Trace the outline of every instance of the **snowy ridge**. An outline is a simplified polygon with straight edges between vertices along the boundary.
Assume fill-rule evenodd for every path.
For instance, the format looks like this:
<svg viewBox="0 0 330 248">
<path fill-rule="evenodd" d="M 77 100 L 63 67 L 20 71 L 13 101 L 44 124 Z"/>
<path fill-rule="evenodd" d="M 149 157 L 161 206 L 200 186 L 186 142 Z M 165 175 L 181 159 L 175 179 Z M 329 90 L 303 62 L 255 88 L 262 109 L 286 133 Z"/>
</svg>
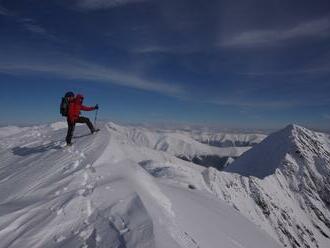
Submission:
<svg viewBox="0 0 330 248">
<path fill-rule="evenodd" d="M 219 172 L 211 168 L 204 171 L 204 177 L 210 188 L 219 198 L 227 201 L 252 221 L 259 225 L 270 234 L 284 245 L 291 247 L 330 247 L 330 213 L 329 209 L 330 189 L 330 163 L 329 140 L 326 134 L 317 133 L 296 125 L 289 125 L 284 129 L 271 135 L 239 158 L 226 169 L 229 172 Z"/>
<path fill-rule="evenodd" d="M 194 139 L 202 143 L 214 146 L 221 147 L 234 147 L 253 146 L 261 142 L 261 141 L 268 135 L 255 133 L 256 134 L 228 133 L 214 133 L 204 132 L 201 132 L 197 133 L 193 133 L 191 134 Z"/>
<path fill-rule="evenodd" d="M 280 247 L 277 242 L 211 192 L 203 176 L 205 168 L 178 158 L 166 149 L 162 150 L 142 137 L 153 137 L 159 134 L 138 132 L 110 123 L 103 126 L 97 135 L 87 135 L 87 127 L 77 127 L 73 147 L 63 147 L 62 141 L 66 131 L 61 124 L 37 126 L 25 129 L 18 133 L 1 139 L 0 154 L 0 247 L 165 247 L 193 247 L 226 247 L 230 248 L 253 247 Z M 193 144 L 191 150 L 201 152 Z"/>
<path fill-rule="evenodd" d="M 230 156 L 231 157 L 236 157 L 240 156 L 244 152 L 251 148 L 249 147 L 214 147 L 203 144 L 195 140 L 188 135 L 181 133 L 162 131 L 158 131 L 154 132 L 150 131 L 145 128 L 137 127 L 125 127 L 117 125 L 113 123 L 108 123 L 109 127 L 118 132 L 123 136 L 127 138 L 127 142 L 140 146 L 146 147 L 157 150 L 162 151 L 177 156 L 184 156 L 188 158 L 192 158 L 199 155 L 217 155 L 220 157 Z"/>
</svg>

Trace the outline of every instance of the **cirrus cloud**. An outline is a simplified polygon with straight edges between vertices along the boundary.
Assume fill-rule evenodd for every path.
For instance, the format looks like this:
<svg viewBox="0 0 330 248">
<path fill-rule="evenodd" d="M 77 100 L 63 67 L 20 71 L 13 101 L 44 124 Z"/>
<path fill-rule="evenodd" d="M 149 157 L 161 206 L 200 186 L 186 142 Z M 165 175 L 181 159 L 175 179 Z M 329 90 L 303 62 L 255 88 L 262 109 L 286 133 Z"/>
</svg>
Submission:
<svg viewBox="0 0 330 248">
<path fill-rule="evenodd" d="M 225 47 L 245 47 L 258 46 L 273 45 L 281 43 L 290 40 L 299 38 L 314 37 L 318 36 L 320 37 L 329 35 L 330 25 L 330 18 L 326 17 L 327 18 L 323 18 L 307 22 L 303 22 L 295 26 L 289 28 L 279 29 L 252 30 L 242 32 L 232 36 L 224 39 L 220 42 L 220 46 Z"/>
<path fill-rule="evenodd" d="M 106 84 L 111 84 L 153 92 L 157 92 L 164 95 L 179 97 L 185 92 L 182 86 L 174 82 L 169 83 L 156 79 L 155 80 L 149 79 L 123 71 L 84 60 L 81 59 L 71 58 L 65 55 L 54 56 L 53 54 L 44 54 L 43 57 L 49 57 L 52 59 L 34 58 L 28 58 L 28 60 L 21 58 L 0 58 L 0 72 L 3 73 L 16 75 L 25 74 L 50 75 L 60 77 L 66 79 L 75 79 Z"/>
<path fill-rule="evenodd" d="M 129 4 L 134 3 L 148 1 L 146 0 L 78 0 L 76 4 L 79 8 L 90 10 L 95 10 L 108 8 L 112 8 Z"/>
</svg>

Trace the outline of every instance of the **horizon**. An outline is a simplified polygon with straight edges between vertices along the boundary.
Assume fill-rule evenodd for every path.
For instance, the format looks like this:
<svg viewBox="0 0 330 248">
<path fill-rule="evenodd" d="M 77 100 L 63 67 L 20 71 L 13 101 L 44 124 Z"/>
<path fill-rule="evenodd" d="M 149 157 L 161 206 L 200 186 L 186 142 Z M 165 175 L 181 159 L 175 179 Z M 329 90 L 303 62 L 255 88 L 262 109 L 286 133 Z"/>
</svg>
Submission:
<svg viewBox="0 0 330 248">
<path fill-rule="evenodd" d="M 68 91 L 85 94 L 85 105 L 100 105 L 99 118 L 121 123 L 142 124 L 184 125 L 239 129 L 277 130 L 291 123 L 326 132 L 330 132 L 330 4 L 323 1 L 256 1 L 195 1 L 183 0 L 175 1 L 127 0 L 88 0 L 58 1 L 0 0 L 0 25 L 1 29 L 0 50 L 0 105 L 3 109 L 0 126 L 8 124 L 22 125 L 26 124 L 51 123 L 61 119 L 59 108 L 61 97 Z M 94 118 L 94 113 L 83 112 L 83 114 Z"/>
<path fill-rule="evenodd" d="M 272 128 L 234 127 L 227 127 L 216 125 L 209 125 L 173 122 L 143 122 L 125 122 L 117 120 L 103 119 L 97 119 L 96 126 L 102 125 L 106 123 L 113 123 L 117 125 L 131 127 L 138 127 L 154 130 L 184 131 L 201 132 L 215 133 L 250 134 L 263 134 L 268 135 L 284 129 L 292 125 L 297 125 L 304 128 L 317 132 L 330 133 L 330 129 L 321 129 L 311 126 L 304 126 L 294 123 L 289 123 L 285 125 L 278 128 Z M 47 125 L 50 125 L 56 123 L 66 123 L 66 119 L 57 119 L 57 120 L 45 122 L 25 123 L 6 123 L 0 124 L 0 128 L 5 127 L 18 127 L 20 128 Z M 90 119 L 95 125 L 94 119 L 90 115 Z"/>
</svg>

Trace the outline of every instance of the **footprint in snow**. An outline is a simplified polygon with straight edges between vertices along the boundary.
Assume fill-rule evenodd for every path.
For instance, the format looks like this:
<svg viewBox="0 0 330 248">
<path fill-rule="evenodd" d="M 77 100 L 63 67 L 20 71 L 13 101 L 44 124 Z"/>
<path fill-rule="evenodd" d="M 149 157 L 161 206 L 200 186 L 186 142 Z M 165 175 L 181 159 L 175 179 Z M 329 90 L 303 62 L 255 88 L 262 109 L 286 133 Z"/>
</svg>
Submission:
<svg viewBox="0 0 330 248">
<path fill-rule="evenodd" d="M 85 171 L 83 175 L 83 179 L 82 186 L 83 186 L 87 185 L 89 177 L 88 173 Z"/>
<path fill-rule="evenodd" d="M 63 193 L 69 189 L 66 187 L 65 186 L 62 190 L 58 190 L 54 193 L 56 197 L 57 196 L 58 196 L 62 193 Z"/>
<path fill-rule="evenodd" d="M 62 169 L 64 173 L 69 173 L 66 171 L 73 169 L 77 169 L 79 166 L 81 161 L 78 160 L 76 161 L 71 164 L 67 166 L 63 167 L 63 169 Z"/>
<path fill-rule="evenodd" d="M 91 164 L 87 164 L 86 167 L 86 169 L 88 169 L 93 173 L 97 172 L 96 171 L 96 170 Z"/>
<path fill-rule="evenodd" d="M 63 213 L 63 209 L 61 208 L 59 209 L 58 209 L 56 213 L 57 215 L 61 215 Z"/>
<path fill-rule="evenodd" d="M 90 217 L 91 216 L 93 212 L 92 203 L 90 199 L 88 199 L 86 203 L 87 213 L 87 217 Z"/>
<path fill-rule="evenodd" d="M 84 192 L 85 194 L 85 189 L 81 189 L 77 191 L 78 195 L 83 196 Z"/>
<path fill-rule="evenodd" d="M 196 241 L 196 240 L 193 239 L 186 231 L 182 231 L 174 224 L 171 229 L 171 235 L 174 239 L 178 241 L 178 243 L 182 245 L 185 248 L 200 248 L 200 247 Z"/>
<path fill-rule="evenodd" d="M 130 229 L 126 228 L 124 229 L 123 229 L 119 231 L 120 235 L 124 235 L 126 233 L 130 231 L 128 230 Z"/>
<path fill-rule="evenodd" d="M 72 166 L 73 168 L 74 169 L 75 169 L 79 166 L 80 162 L 79 160 L 78 160 L 74 162 Z"/>
<path fill-rule="evenodd" d="M 59 243 L 65 240 L 67 238 L 65 236 L 61 235 L 57 237 L 56 235 L 54 238 L 55 242 L 58 243 Z"/>
<path fill-rule="evenodd" d="M 86 185 L 86 188 L 84 189 L 79 190 L 78 193 L 80 195 L 86 197 L 91 194 L 92 194 L 95 188 L 96 187 L 92 184 L 90 184 Z"/>
<path fill-rule="evenodd" d="M 106 186 L 105 189 L 109 191 L 113 191 L 113 190 L 110 186 Z"/>
</svg>

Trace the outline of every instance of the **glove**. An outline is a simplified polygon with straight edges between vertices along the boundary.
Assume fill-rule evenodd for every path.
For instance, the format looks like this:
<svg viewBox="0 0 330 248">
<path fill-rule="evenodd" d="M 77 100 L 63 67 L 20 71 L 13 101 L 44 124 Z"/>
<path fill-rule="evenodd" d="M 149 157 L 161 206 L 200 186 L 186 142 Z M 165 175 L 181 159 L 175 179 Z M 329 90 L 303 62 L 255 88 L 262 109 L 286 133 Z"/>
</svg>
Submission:
<svg viewBox="0 0 330 248">
<path fill-rule="evenodd" d="M 99 108 L 98 104 L 96 104 L 95 107 L 96 110 L 100 109 Z"/>
</svg>

